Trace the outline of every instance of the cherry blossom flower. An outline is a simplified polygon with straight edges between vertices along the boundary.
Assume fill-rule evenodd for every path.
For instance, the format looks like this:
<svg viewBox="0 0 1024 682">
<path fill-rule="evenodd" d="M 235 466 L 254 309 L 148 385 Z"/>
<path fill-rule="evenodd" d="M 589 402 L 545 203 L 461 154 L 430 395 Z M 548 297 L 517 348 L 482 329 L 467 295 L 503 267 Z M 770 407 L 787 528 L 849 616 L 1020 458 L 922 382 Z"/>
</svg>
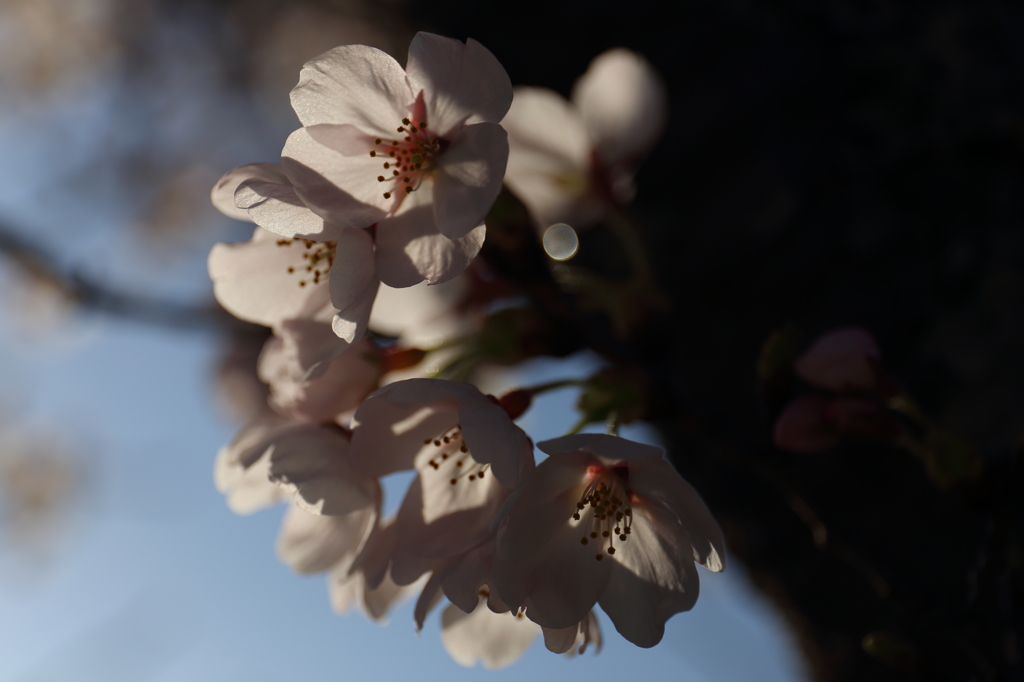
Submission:
<svg viewBox="0 0 1024 682">
<path fill-rule="evenodd" d="M 438 233 L 449 239 L 463 238 L 479 226 L 501 188 L 508 154 L 507 135 L 499 124 L 512 102 L 512 86 L 502 66 L 488 50 L 472 39 L 465 43 L 420 31 L 411 42 L 406 70 L 384 51 L 360 45 L 340 46 L 306 63 L 291 94 L 292 104 L 303 126 L 288 138 L 282 154 L 282 166 L 301 201 L 328 222 L 344 227 L 367 227 L 388 217 L 405 216 L 387 229 L 419 236 Z M 281 227 L 289 234 L 296 234 L 286 218 Z"/>
<path fill-rule="evenodd" d="M 372 394 L 354 414 L 351 462 L 366 476 L 377 477 L 412 468 L 418 472 L 399 509 L 395 523 L 397 538 L 390 574 L 397 584 L 409 584 L 445 560 L 463 555 L 493 535 L 492 522 L 500 508 L 524 476 L 533 468 L 532 443 L 499 405 L 470 384 L 432 379 L 414 379 L 391 384 Z"/>
<path fill-rule="evenodd" d="M 502 123 L 509 135 L 510 153 L 505 181 L 530 210 L 542 227 L 558 222 L 566 222 L 577 228 L 587 226 L 600 220 L 610 205 L 625 205 L 631 201 L 635 192 L 633 177 L 639 164 L 660 138 L 667 121 L 666 91 L 662 81 L 643 57 L 624 48 L 615 48 L 596 57 L 574 87 L 571 102 L 554 92 L 543 88 L 517 87 L 511 108 Z"/>
<path fill-rule="evenodd" d="M 209 256 L 208 268 L 218 302 L 233 315 L 246 321 L 280 330 L 287 320 L 329 321 L 335 334 L 342 340 L 321 347 L 316 357 L 309 357 L 306 364 L 312 368 L 337 356 L 346 346 L 362 337 L 365 331 L 379 282 L 374 266 L 374 245 L 369 233 L 361 230 L 347 230 L 330 242 L 318 242 L 308 239 L 284 239 L 258 227 L 249 242 L 215 244 Z"/>
<path fill-rule="evenodd" d="M 322 370 L 311 374 L 306 368 L 301 355 L 311 352 L 315 354 L 320 344 L 332 344 L 338 340 L 328 324 L 307 320 L 291 320 L 282 325 L 281 335 L 268 339 L 260 356 L 257 369 L 259 378 L 270 386 L 270 404 L 278 414 L 300 421 L 318 423 L 334 421 L 342 425 L 364 398 L 377 388 L 383 368 L 380 352 L 370 340 L 363 339 L 353 344 L 324 366 Z"/>
<path fill-rule="evenodd" d="M 812 346 L 795 362 L 795 371 L 802 379 L 817 387 L 837 392 L 854 390 L 871 391 L 878 389 L 884 376 L 881 364 L 881 353 L 871 333 L 861 327 L 846 327 L 829 332 L 816 339 Z"/>
<path fill-rule="evenodd" d="M 689 610 L 697 600 L 699 586 L 694 561 L 715 572 L 724 569 L 724 546 L 720 529 L 694 489 L 679 476 L 657 448 L 606 435 L 578 434 L 540 443 L 538 447 L 550 455 L 520 487 L 509 508 L 506 522 L 499 534 L 492 567 L 497 591 L 512 609 L 524 608 L 528 618 L 547 628 L 560 629 L 578 625 L 596 603 L 600 605 L 623 637 L 639 646 L 650 647 L 662 640 L 666 619 L 678 612 Z"/>
</svg>

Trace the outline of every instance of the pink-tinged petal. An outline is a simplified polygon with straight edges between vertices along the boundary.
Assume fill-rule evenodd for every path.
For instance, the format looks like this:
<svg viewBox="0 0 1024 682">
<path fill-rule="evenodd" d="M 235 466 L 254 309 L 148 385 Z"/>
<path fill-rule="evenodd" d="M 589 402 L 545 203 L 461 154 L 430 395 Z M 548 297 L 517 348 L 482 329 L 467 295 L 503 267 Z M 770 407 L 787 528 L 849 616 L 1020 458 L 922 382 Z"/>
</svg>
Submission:
<svg viewBox="0 0 1024 682">
<path fill-rule="evenodd" d="M 865 329 L 858 327 L 850 327 L 833 331 L 818 338 L 808 351 L 799 358 L 795 365 L 796 374 L 809 383 L 831 391 L 864 390 L 874 390 L 880 381 L 881 353 L 872 335 Z"/>
<path fill-rule="evenodd" d="M 397 404 L 387 401 L 389 387 L 385 387 L 368 397 L 356 411 L 352 421 L 353 431 L 350 458 L 354 466 L 370 477 L 380 477 L 399 471 L 417 468 L 417 461 L 430 459 L 428 443 L 458 424 L 458 413 L 453 400 L 446 404 L 441 402 L 425 405 L 417 403 Z"/>
<path fill-rule="evenodd" d="M 411 109 L 414 98 L 403 69 L 391 56 L 378 49 L 361 45 L 345 45 L 333 49 L 309 61 L 303 66 L 298 83 L 290 95 L 293 108 L 304 126 L 323 124 L 351 124 L 372 135 L 391 135 Z"/>
<path fill-rule="evenodd" d="M 314 423 L 333 421 L 337 416 L 355 409 L 377 386 L 380 376 L 380 357 L 373 343 L 366 339 L 350 346 L 331 361 L 325 364 L 324 371 L 310 377 L 298 358 L 303 348 L 303 341 L 312 337 L 314 344 L 321 336 L 340 344 L 329 325 L 301 320 L 285 322 L 282 332 L 291 333 L 295 326 L 299 328 L 294 340 L 287 345 L 276 338 L 270 339 L 259 359 L 258 372 L 260 379 L 270 385 L 272 404 L 277 411 L 297 420 Z M 303 327 L 315 330 L 316 334 L 302 334 Z"/>
<path fill-rule="evenodd" d="M 525 433 L 511 420 L 505 411 L 471 384 L 437 379 L 413 379 L 391 384 L 374 395 L 384 395 L 391 404 L 418 403 L 443 400 L 456 402 L 458 410 L 458 422 L 461 426 L 462 437 L 474 459 L 481 464 L 489 464 L 494 475 L 506 488 L 515 489 L 519 482 L 522 471 L 524 451 L 529 448 L 529 440 Z M 416 468 L 426 466 L 425 461 Z"/>
<path fill-rule="evenodd" d="M 520 615 L 496 614 L 483 607 L 473 609 L 471 613 L 467 613 L 451 604 L 441 614 L 441 639 L 446 651 L 456 662 L 465 667 L 472 667 L 481 661 L 485 669 L 498 669 L 506 667 L 517 661 L 526 652 L 536 639 L 539 627 Z"/>
<path fill-rule="evenodd" d="M 634 503 L 632 532 L 626 541 L 619 544 L 605 590 L 598 601 L 620 634 L 635 645 L 648 648 L 660 642 L 664 633 L 664 624 L 673 614 L 691 609 L 696 602 L 699 592 L 699 580 L 691 556 L 691 539 L 671 512 L 657 504 Z"/>
<path fill-rule="evenodd" d="M 509 151 L 507 135 L 503 128 L 495 123 L 480 123 L 461 128 L 448 149 L 441 155 L 435 179 L 433 197 L 433 210 L 438 230 L 450 239 L 460 239 L 482 223 L 500 191 L 506 168 Z"/>
<path fill-rule="evenodd" d="M 251 181 L 262 181 L 276 183 L 288 183 L 287 178 L 279 164 L 263 163 L 245 165 L 234 169 L 224 174 L 217 182 L 211 190 L 211 201 L 218 210 L 225 215 L 236 220 L 251 221 L 247 210 L 237 206 L 235 202 L 235 192 L 241 184 Z"/>
<path fill-rule="evenodd" d="M 660 503 L 673 512 L 679 522 L 687 532 L 692 544 L 693 560 L 712 571 L 723 571 L 725 566 L 725 545 L 721 529 L 695 489 L 677 473 L 670 463 L 659 457 L 632 463 L 629 468 L 629 484 L 633 492 L 645 499 Z"/>
<path fill-rule="evenodd" d="M 274 326 L 283 320 L 297 316 L 304 307 L 316 286 L 300 286 L 301 276 L 297 274 L 305 265 L 303 244 L 297 242 L 281 245 L 277 243 L 278 237 L 258 227 L 252 241 L 229 244 L 219 242 L 211 250 L 208 260 L 208 271 L 214 285 L 214 293 L 217 300 L 229 313 L 243 320 L 266 326 Z"/>
<path fill-rule="evenodd" d="M 654 458 L 662 458 L 664 453 L 662 448 L 635 442 L 626 439 L 604 434 L 585 433 L 566 436 L 538 443 L 537 447 L 547 454 L 551 455 L 582 450 L 610 462 L 638 462 Z"/>
<path fill-rule="evenodd" d="M 342 563 L 346 569 L 355 557 L 373 526 L 377 513 L 375 507 L 367 507 L 341 516 L 323 516 L 312 514 L 294 505 L 287 510 L 278 535 L 276 549 L 278 557 L 295 571 L 302 574 L 311 574 L 325 571 Z"/>
<path fill-rule="evenodd" d="M 383 174 L 382 161 L 368 154 L 348 156 L 319 142 L 311 133 L 309 128 L 301 128 L 289 135 L 282 152 L 282 166 L 301 201 L 324 220 L 343 228 L 365 228 L 383 218 L 394 202 L 383 197 L 382 183 L 376 179 Z"/>
<path fill-rule="evenodd" d="M 819 395 L 806 395 L 795 399 L 789 403 L 776 420 L 773 432 L 773 443 L 777 448 L 793 452 L 818 452 L 834 446 L 839 440 L 839 435 L 835 428 L 826 420 L 826 412 L 830 402 L 829 398 Z"/>
<path fill-rule="evenodd" d="M 332 322 L 332 328 L 338 337 L 350 343 L 358 341 L 365 333 L 373 303 L 379 285 L 374 258 L 373 240 L 368 232 L 361 230 L 345 230 L 338 238 L 334 262 L 330 270 L 329 285 L 332 303 L 338 311 Z"/>
<path fill-rule="evenodd" d="M 238 208 L 246 210 L 249 219 L 269 231 L 285 237 L 303 237 L 322 241 L 336 239 L 341 227 L 326 222 L 311 210 L 302 202 L 289 182 L 278 183 L 259 180 L 248 180 L 240 185 L 236 191 L 234 199 Z"/>
<path fill-rule="evenodd" d="M 542 626 L 556 629 L 568 627 L 581 621 L 603 592 L 610 572 L 608 557 L 597 561 L 597 543 L 581 544 L 586 520 L 574 521 L 572 517 L 587 481 L 587 467 L 598 464 L 599 460 L 584 452 L 575 451 L 550 457 L 539 464 L 517 492 L 516 500 L 509 511 L 506 523 L 499 533 L 493 563 L 495 587 L 505 603 L 514 609 L 525 605 L 530 619 Z"/>
<path fill-rule="evenodd" d="M 433 209 L 429 202 L 429 181 L 425 181 L 423 186 L 406 199 L 401 212 L 378 223 L 376 237 L 376 264 L 381 281 L 389 286 L 399 288 L 412 286 L 425 280 L 431 284 L 438 284 L 449 280 L 462 273 L 482 248 L 485 236 L 485 225 L 480 225 L 461 238 L 452 240 L 441 234 L 436 226 Z"/>
<path fill-rule="evenodd" d="M 457 40 L 419 31 L 410 44 L 407 66 L 408 81 L 414 96 L 423 93 L 426 107 L 426 116 L 430 130 L 439 137 L 446 138 L 460 125 L 481 122 L 500 123 L 512 103 L 513 93 L 508 75 L 492 53 L 475 40 L 469 39 L 465 45 Z"/>
<path fill-rule="evenodd" d="M 260 357 L 258 368 L 259 378 L 273 388 L 282 389 L 282 383 L 303 385 L 324 374 L 334 360 L 350 347 L 349 343 L 337 337 L 329 323 L 302 317 L 285 320 L 275 329 L 275 336 L 268 340 Z"/>
<path fill-rule="evenodd" d="M 604 210 L 603 203 L 592 193 L 590 184 L 591 143 L 580 114 L 565 98 L 546 88 L 516 88 L 512 106 L 502 124 L 508 134 L 509 152 L 505 182 L 526 205 L 543 228 L 558 221 L 578 227 L 597 221 Z"/>
<path fill-rule="evenodd" d="M 428 285 L 427 281 L 410 287 L 398 288 L 382 285 L 378 290 L 369 324 L 370 328 L 378 333 L 399 338 L 406 345 L 422 348 L 429 348 L 451 339 L 468 333 L 475 328 L 476 320 L 472 317 L 461 313 L 457 308 L 458 302 L 465 297 L 471 284 L 467 277 L 457 277 L 437 285 Z"/>
<path fill-rule="evenodd" d="M 246 426 L 229 445 L 222 447 L 215 458 L 214 481 L 216 489 L 226 496 L 228 507 L 237 514 L 246 515 L 284 501 L 290 497 L 286 491 L 269 480 L 269 458 L 264 456 L 275 440 L 294 427 L 294 423 L 281 420 L 261 420 Z"/>
<path fill-rule="evenodd" d="M 354 472 L 346 457 L 349 444 L 348 439 L 340 430 L 304 424 L 276 440 L 270 452 L 270 479 L 294 493 L 297 504 L 305 510 L 315 514 L 330 515 L 345 514 L 375 504 L 376 481 Z"/>
<path fill-rule="evenodd" d="M 601 54 L 592 61 L 587 71 L 574 85 L 572 99 L 581 112 L 592 141 L 604 160 L 610 164 L 633 166 L 654 146 L 663 133 L 667 122 L 667 95 L 664 83 L 644 57 L 623 48 L 616 48 Z"/>
<path fill-rule="evenodd" d="M 497 482 L 494 476 L 485 474 L 484 478 L 469 480 L 467 475 L 461 475 L 454 462 L 444 462 L 438 472 L 427 466 L 412 482 L 400 508 L 396 520 L 399 536 L 399 552 L 417 557 L 440 559 L 465 553 L 489 537 L 492 518 L 512 491 Z M 471 462 L 464 462 L 464 469 Z"/>
</svg>

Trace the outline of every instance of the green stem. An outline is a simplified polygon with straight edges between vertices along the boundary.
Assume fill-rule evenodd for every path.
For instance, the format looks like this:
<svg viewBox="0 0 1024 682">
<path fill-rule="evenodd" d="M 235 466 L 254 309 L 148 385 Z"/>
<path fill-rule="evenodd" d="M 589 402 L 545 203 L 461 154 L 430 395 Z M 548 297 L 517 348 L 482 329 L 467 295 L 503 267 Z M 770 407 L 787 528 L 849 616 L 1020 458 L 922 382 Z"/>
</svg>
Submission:
<svg viewBox="0 0 1024 682">
<path fill-rule="evenodd" d="M 564 434 L 564 436 L 573 435 L 578 433 L 588 424 L 590 420 L 584 415 L 571 429 Z"/>
</svg>

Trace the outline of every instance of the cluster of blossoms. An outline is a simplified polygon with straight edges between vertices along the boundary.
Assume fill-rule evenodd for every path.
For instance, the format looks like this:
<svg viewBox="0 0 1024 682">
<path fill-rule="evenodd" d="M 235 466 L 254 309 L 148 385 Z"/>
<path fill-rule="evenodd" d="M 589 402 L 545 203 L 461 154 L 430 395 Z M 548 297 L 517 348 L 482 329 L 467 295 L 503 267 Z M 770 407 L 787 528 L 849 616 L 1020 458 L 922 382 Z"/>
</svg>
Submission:
<svg viewBox="0 0 1024 682">
<path fill-rule="evenodd" d="M 697 494 L 664 459 L 662 450 L 610 435 L 576 434 L 537 444 L 548 457 L 536 465 L 533 442 L 515 422 L 530 401 L 487 396 L 472 384 L 417 376 L 424 353 L 417 347 L 438 323 L 460 328 L 449 307 L 424 304 L 423 284 L 452 286 L 483 246 L 486 216 L 505 179 L 524 196 L 539 223 L 587 214 L 629 199 L 632 173 L 663 127 L 664 94 L 645 61 L 621 49 L 601 56 L 576 88 L 576 110 L 542 90 L 514 92 L 503 68 L 485 47 L 420 32 L 412 41 L 404 70 L 390 55 L 366 46 L 341 46 L 306 63 L 291 97 L 302 126 L 287 138 L 279 164 L 256 164 L 229 171 L 212 190 L 213 202 L 223 213 L 258 225 L 250 242 L 215 245 L 208 262 L 216 297 L 233 315 L 273 330 L 259 360 L 259 375 L 270 387 L 271 413 L 249 424 L 218 454 L 214 479 L 233 510 L 245 514 L 282 501 L 290 504 L 277 541 L 279 557 L 300 573 L 328 572 L 331 603 L 340 613 L 356 608 L 379 620 L 401 596 L 419 591 L 414 613 L 418 628 L 444 597 L 441 638 L 458 662 L 498 667 L 515 661 L 540 633 L 552 652 L 579 652 L 602 643 L 593 609 L 598 603 L 624 638 L 644 648 L 660 642 L 668 617 L 693 607 L 698 595 L 697 563 L 717 572 L 725 566 L 721 531 Z M 399 471 L 416 473 L 395 515 L 384 518 L 380 478 Z M 639 105 L 605 93 L 614 78 L 635 84 Z M 388 346 L 365 334 L 369 327 L 399 339 Z M 559 194 L 530 192 L 530 183 L 562 188 Z M 421 298 L 397 312 L 404 290 Z M 553 135 L 573 148 L 543 145 Z"/>
</svg>

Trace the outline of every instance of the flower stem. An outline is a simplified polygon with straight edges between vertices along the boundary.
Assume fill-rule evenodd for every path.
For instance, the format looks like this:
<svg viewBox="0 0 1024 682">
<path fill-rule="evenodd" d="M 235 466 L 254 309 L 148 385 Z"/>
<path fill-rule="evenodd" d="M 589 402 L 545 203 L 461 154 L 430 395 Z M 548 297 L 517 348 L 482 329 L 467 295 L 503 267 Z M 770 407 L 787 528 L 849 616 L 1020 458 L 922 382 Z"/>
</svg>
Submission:
<svg viewBox="0 0 1024 682">
<path fill-rule="evenodd" d="M 587 416 L 583 416 L 571 429 L 564 434 L 564 436 L 573 435 L 579 433 L 590 421 Z"/>
<path fill-rule="evenodd" d="M 606 435 L 618 436 L 619 419 L 617 411 L 612 411 L 609 416 L 606 427 Z"/>
</svg>

